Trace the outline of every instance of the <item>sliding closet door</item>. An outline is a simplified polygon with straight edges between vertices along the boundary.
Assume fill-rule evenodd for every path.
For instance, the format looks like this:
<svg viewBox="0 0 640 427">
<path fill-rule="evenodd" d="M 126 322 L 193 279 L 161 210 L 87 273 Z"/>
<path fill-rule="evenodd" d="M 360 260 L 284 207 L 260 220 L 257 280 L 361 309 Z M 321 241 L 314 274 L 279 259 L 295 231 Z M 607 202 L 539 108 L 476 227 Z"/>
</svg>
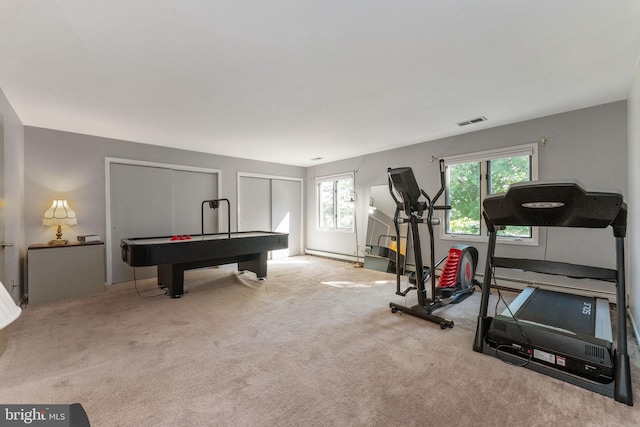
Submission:
<svg viewBox="0 0 640 427">
<path fill-rule="evenodd" d="M 127 238 L 161 236 L 171 235 L 172 231 L 172 210 L 166 208 L 170 206 L 166 200 L 171 197 L 172 181 L 172 171 L 168 169 L 122 164 L 111 164 L 111 225 L 112 283 L 133 280 L 133 269 L 121 260 L 120 247 L 120 241 Z M 137 278 L 154 277 L 157 271 L 154 267 L 136 268 Z"/>
<path fill-rule="evenodd" d="M 271 216 L 270 212 L 271 200 L 271 180 L 262 178 L 253 177 L 239 176 L 239 183 L 238 220 L 238 231 L 273 231 L 271 227 Z"/>
<path fill-rule="evenodd" d="M 218 178 L 217 173 L 180 170 L 167 167 L 112 163 L 110 169 L 111 231 L 111 282 L 115 283 L 133 280 L 134 269 L 121 260 L 120 249 L 120 240 L 129 238 L 200 234 L 202 214 L 204 210 L 205 233 L 218 232 L 218 212 L 209 208 L 207 203 L 202 210 L 202 201 L 217 198 Z M 135 268 L 136 278 L 156 277 L 157 273 L 156 267 Z M 224 215 L 226 219 L 226 206 L 222 205 Z"/>
<path fill-rule="evenodd" d="M 209 208 L 208 204 L 202 207 L 203 201 L 217 198 L 217 175 L 209 173 L 188 171 L 172 170 L 173 200 L 171 204 L 173 212 L 172 235 L 187 235 L 200 234 L 202 229 L 202 219 L 204 214 L 204 233 L 213 233 L 227 230 L 218 230 L 218 211 Z M 221 207 L 226 218 L 227 205 L 222 202 Z"/>
<path fill-rule="evenodd" d="M 273 251 L 272 258 L 286 257 L 290 255 L 299 255 L 301 252 L 300 244 L 301 245 L 300 233 L 301 227 L 301 182 L 297 181 L 271 179 L 272 200 L 271 207 L 272 231 L 289 233 L 288 245 L 288 249 Z"/>
<path fill-rule="evenodd" d="M 289 233 L 289 248 L 272 252 L 272 258 L 284 257 L 301 254 L 301 240 L 302 218 L 301 214 L 302 182 L 297 180 L 291 180 L 267 177 L 239 176 L 238 188 L 239 192 L 238 212 L 238 231 L 273 231 Z"/>
</svg>

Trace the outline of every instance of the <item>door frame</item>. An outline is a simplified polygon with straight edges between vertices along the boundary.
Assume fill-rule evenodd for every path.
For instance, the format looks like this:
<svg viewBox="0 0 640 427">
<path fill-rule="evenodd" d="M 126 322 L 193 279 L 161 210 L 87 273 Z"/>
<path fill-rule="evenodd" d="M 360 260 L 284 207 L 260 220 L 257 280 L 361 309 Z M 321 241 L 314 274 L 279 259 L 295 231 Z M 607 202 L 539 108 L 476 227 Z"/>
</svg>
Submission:
<svg viewBox="0 0 640 427">
<path fill-rule="evenodd" d="M 106 285 L 112 285 L 112 248 L 111 229 L 112 225 L 111 216 L 111 164 L 119 164 L 148 167 L 154 167 L 175 170 L 206 173 L 217 174 L 217 182 L 218 186 L 217 191 L 220 196 L 222 188 L 222 171 L 217 169 L 155 162 L 144 161 L 129 159 L 109 157 L 105 157 L 105 200 L 106 232 L 105 241 L 106 263 Z M 220 222 L 221 210 L 218 210 L 218 225 Z M 228 217 L 228 221 L 232 220 Z"/>
<path fill-rule="evenodd" d="M 15 301 L 15 299 L 11 285 L 7 286 L 5 274 L 6 274 L 5 253 L 5 242 L 6 234 L 5 223 L 6 215 L 5 211 L 6 207 L 5 203 L 6 199 L 5 160 L 4 137 L 4 116 L 0 111 L 0 199 L 2 202 L 0 205 L 0 239 L 2 246 L 0 249 L 0 286 L 4 285 Z"/>
</svg>

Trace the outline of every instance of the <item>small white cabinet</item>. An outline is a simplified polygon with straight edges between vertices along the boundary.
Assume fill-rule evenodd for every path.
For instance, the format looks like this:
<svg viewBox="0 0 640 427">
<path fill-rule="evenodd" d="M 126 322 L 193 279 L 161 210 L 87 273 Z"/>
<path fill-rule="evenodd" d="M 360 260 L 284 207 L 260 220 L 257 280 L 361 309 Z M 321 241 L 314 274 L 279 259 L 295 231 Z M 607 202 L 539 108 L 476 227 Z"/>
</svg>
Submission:
<svg viewBox="0 0 640 427">
<path fill-rule="evenodd" d="M 29 246 L 27 257 L 27 283 L 28 303 L 33 304 L 55 300 L 75 297 L 104 291 L 105 281 L 105 253 L 104 242 L 79 243 L 75 242 L 67 245 L 54 246 L 40 244 Z"/>
</svg>

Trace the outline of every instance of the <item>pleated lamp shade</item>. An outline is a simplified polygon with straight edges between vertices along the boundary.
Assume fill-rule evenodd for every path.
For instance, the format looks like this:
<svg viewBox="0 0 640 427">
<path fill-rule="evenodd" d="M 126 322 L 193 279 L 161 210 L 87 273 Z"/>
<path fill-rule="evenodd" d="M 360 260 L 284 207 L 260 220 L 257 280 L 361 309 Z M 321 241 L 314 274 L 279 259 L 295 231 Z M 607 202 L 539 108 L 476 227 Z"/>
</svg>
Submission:
<svg viewBox="0 0 640 427">
<path fill-rule="evenodd" d="M 77 219 L 75 211 L 69 207 L 67 200 L 56 199 L 58 200 L 53 200 L 51 207 L 48 208 L 43 215 L 42 224 L 46 226 L 57 225 L 57 232 L 56 234 L 57 238 L 49 242 L 50 245 L 59 244 L 67 244 L 68 241 L 62 239 L 61 225 L 77 225 Z"/>
<path fill-rule="evenodd" d="M 77 225 L 77 219 L 75 211 L 69 207 L 67 200 L 53 200 L 52 205 L 45 212 L 43 216 L 42 224 L 46 226 L 57 225 Z"/>
</svg>

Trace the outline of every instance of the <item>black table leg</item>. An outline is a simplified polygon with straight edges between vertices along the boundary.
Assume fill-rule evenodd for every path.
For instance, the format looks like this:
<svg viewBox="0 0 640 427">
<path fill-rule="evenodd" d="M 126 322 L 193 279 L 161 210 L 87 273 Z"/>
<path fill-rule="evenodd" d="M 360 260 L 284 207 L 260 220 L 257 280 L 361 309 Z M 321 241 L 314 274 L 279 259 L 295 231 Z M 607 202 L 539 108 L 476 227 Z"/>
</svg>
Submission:
<svg viewBox="0 0 640 427">
<path fill-rule="evenodd" d="M 238 270 L 242 271 L 246 270 L 254 272 L 258 278 L 265 278 L 267 275 L 267 264 L 268 252 L 261 252 L 259 253 L 251 254 L 250 258 L 243 261 L 238 262 Z"/>
<path fill-rule="evenodd" d="M 158 284 L 163 287 L 169 290 L 169 295 L 173 298 L 178 298 L 184 294 L 184 266 L 180 264 L 166 264 L 164 265 L 158 265 L 157 269 L 158 273 Z"/>
</svg>

